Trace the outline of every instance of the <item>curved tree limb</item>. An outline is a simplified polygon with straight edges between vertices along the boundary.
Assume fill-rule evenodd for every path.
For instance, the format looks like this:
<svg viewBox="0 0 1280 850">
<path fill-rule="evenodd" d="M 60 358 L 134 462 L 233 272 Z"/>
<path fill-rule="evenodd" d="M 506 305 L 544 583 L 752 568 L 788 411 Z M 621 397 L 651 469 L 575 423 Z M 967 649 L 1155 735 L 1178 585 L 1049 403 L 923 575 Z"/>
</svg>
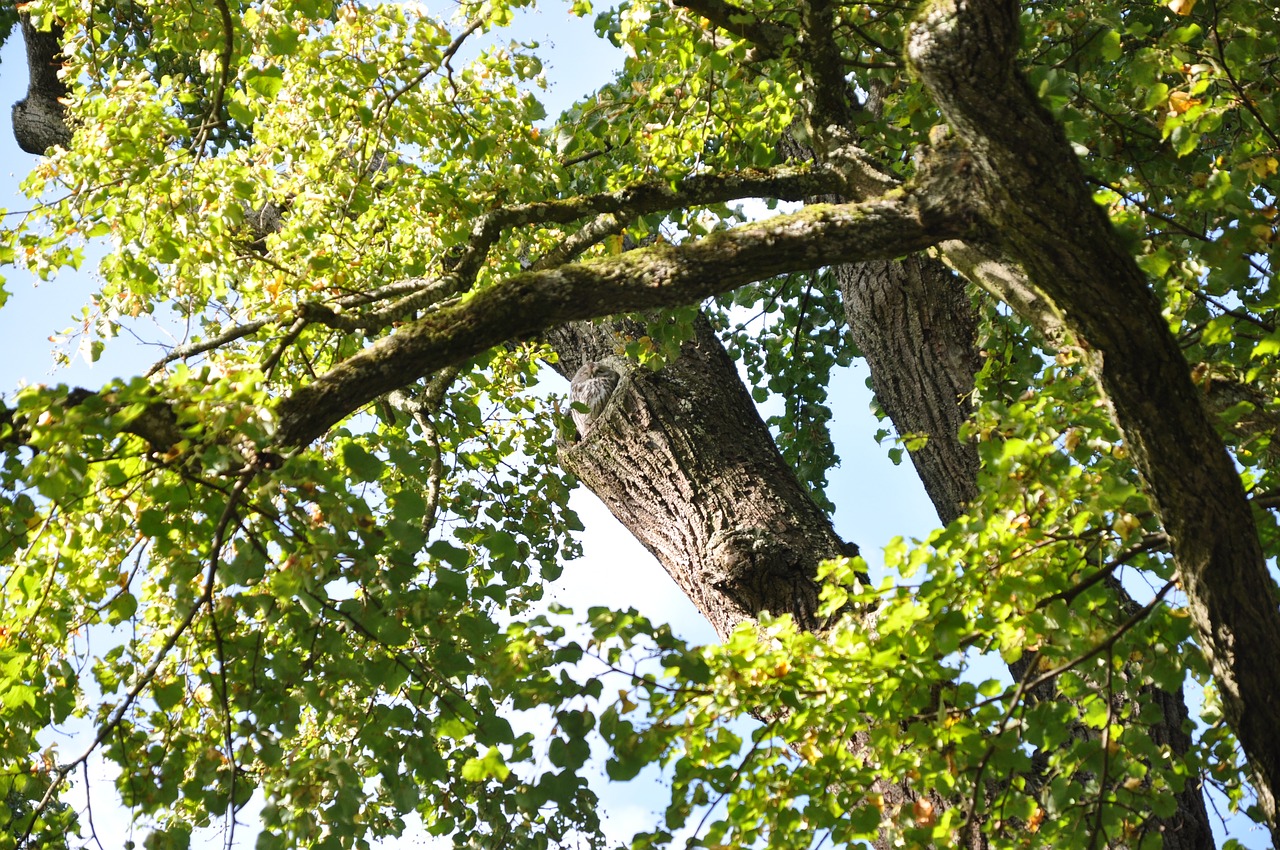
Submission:
<svg viewBox="0 0 1280 850">
<path fill-rule="evenodd" d="M 348 359 L 277 406 L 280 443 L 295 446 L 311 442 L 338 421 L 375 398 L 435 369 L 458 362 L 512 338 L 527 336 L 568 321 L 600 317 L 623 312 L 689 304 L 768 276 L 844 262 L 904 255 L 970 233 L 975 214 L 967 208 L 963 193 L 953 194 L 940 182 L 938 191 L 901 192 L 862 204 L 813 206 L 796 213 L 721 232 L 691 244 L 654 246 L 615 257 L 518 275 L 443 307 Z"/>
<path fill-rule="evenodd" d="M 1041 328 L 1057 327 L 1089 347 L 1091 361 L 1174 539 L 1174 552 L 1231 721 L 1250 758 L 1263 808 L 1274 825 L 1280 742 L 1269 741 L 1277 712 L 1271 689 L 1280 628 L 1244 493 L 1138 269 L 1093 202 L 1064 137 L 1012 67 L 1018 8 L 1012 0 L 955 0 L 933 5 L 913 34 L 910 57 L 964 143 L 951 162 L 971 165 L 988 201 L 987 221 L 1002 237 L 998 247 L 1024 268 L 1035 284 L 1021 301 L 1004 290 L 1002 296 Z M 693 301 L 769 274 L 867 258 L 897 256 L 946 239 L 972 237 L 977 215 L 964 203 L 954 218 L 936 209 L 926 216 L 908 193 L 854 206 L 817 208 L 690 246 L 652 248 L 624 257 L 521 275 L 435 312 L 401 332 L 370 347 L 279 405 L 283 440 L 303 444 L 364 402 L 425 372 L 568 319 Z M 472 242 L 477 270 L 490 245 Z M 30 57 L 34 40 L 23 20 Z"/>
<path fill-rule="evenodd" d="M 911 30 L 907 55 L 972 157 L 988 197 L 992 225 L 1006 251 L 1025 268 L 1044 300 L 1046 312 L 1066 325 L 1087 349 L 1088 360 L 1151 492 L 1158 513 L 1171 538 L 1175 562 L 1202 645 L 1210 661 L 1227 719 L 1247 754 L 1260 807 L 1280 843 L 1280 738 L 1274 735 L 1280 704 L 1274 684 L 1280 677 L 1280 617 L 1252 515 L 1239 477 L 1208 415 L 1184 359 L 1137 264 L 1113 230 L 1103 210 L 1093 202 L 1084 174 L 1062 131 L 1014 67 L 1020 5 L 1012 0 L 948 0 L 932 4 Z"/>
</svg>

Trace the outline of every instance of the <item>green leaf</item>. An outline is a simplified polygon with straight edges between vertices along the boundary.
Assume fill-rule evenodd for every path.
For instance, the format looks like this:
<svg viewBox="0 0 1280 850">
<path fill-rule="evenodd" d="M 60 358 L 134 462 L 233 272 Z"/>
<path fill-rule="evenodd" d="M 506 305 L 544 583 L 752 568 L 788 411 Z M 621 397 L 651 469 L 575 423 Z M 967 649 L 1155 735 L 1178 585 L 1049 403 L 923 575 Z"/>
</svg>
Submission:
<svg viewBox="0 0 1280 850">
<path fill-rule="evenodd" d="M 1114 30 L 1109 30 L 1102 35 L 1100 50 L 1100 54 L 1102 58 L 1108 61 L 1115 61 L 1119 59 L 1123 52 L 1120 33 Z"/>
<path fill-rule="evenodd" d="M 245 83 L 255 94 L 265 100 L 274 100 L 280 92 L 284 86 L 283 71 L 278 67 L 273 66 L 262 69 L 250 69 L 245 76 Z"/>
<path fill-rule="evenodd" d="M 488 779 L 504 780 L 510 772 L 499 751 L 496 747 L 490 747 L 483 757 L 468 759 L 461 768 L 461 775 L 463 779 L 472 782 L 478 782 Z"/>
<path fill-rule="evenodd" d="M 350 470 L 356 481 L 374 481 L 382 476 L 384 468 L 384 462 L 356 443 L 352 442 L 345 442 L 342 447 L 342 458 L 344 466 Z"/>
</svg>

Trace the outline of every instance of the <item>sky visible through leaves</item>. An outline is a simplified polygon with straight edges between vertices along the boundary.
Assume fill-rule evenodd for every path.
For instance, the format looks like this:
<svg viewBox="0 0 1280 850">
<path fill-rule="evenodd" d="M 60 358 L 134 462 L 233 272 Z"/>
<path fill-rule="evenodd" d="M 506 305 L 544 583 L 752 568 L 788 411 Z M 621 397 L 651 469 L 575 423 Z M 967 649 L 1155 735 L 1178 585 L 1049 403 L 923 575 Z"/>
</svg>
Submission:
<svg viewBox="0 0 1280 850">
<path fill-rule="evenodd" d="M 62 335 L 73 328 L 96 283 L 87 270 L 42 283 L 20 269 L 5 268 L 12 299 L 0 313 L 0 334 L 4 355 L 0 360 L 0 386 L 10 391 L 25 383 L 63 383 L 94 388 L 113 377 L 144 372 L 182 332 L 160 320 L 135 321 L 127 333 L 109 343 L 96 363 L 90 364 L 79 349 L 89 341 Z M 844 462 L 830 490 L 836 503 L 847 506 L 836 514 L 837 530 L 858 543 L 873 566 L 879 559 L 879 550 L 893 535 L 922 536 L 937 523 L 931 507 L 909 464 L 895 467 L 872 437 L 881 426 L 870 411 L 866 366 L 859 361 L 835 381 L 831 401 L 838 420 L 849 424 L 836 434 L 837 447 Z M 713 642 L 715 634 L 655 562 L 587 490 L 578 489 L 573 504 L 587 528 L 583 536 L 584 557 L 570 564 L 552 589 L 550 600 L 582 611 L 591 606 L 636 607 L 657 622 L 670 622 L 682 637 L 697 642 Z M 539 93 L 550 116 L 608 78 L 622 61 L 622 53 L 596 37 L 589 21 L 550 10 L 526 13 L 514 36 L 540 40 L 546 48 L 549 90 Z M 9 124 L 7 105 L 24 97 L 27 82 L 21 37 L 16 32 L 0 53 L 0 102 L 6 105 L 0 145 L 0 205 L 17 212 L 30 206 L 17 187 L 36 159 L 18 149 Z M 607 788 L 601 771 L 602 808 L 606 829 L 619 841 L 653 824 L 664 802 L 657 772 L 651 769 L 638 779 Z M 90 782 L 103 788 L 92 795 L 93 821 L 101 839 L 121 842 L 130 835 L 128 813 L 119 807 L 99 759 Z M 241 812 L 236 846 L 251 847 L 256 834 L 253 805 Z M 222 825 L 193 835 L 193 848 L 217 848 L 225 845 Z M 64 757 L 79 753 L 85 729 L 70 728 L 57 746 Z M 410 830 L 403 838 L 380 843 L 384 848 L 419 847 L 432 840 Z M 84 807 L 83 776 L 78 776 L 73 802 Z M 547 369 L 549 391 L 564 391 L 563 382 Z M 55 349 L 71 358 L 66 366 L 55 367 Z M 862 487 L 874 480 L 874 498 Z"/>
<path fill-rule="evenodd" d="M 144 372 L 182 332 L 160 322 L 136 322 L 124 336 L 110 342 L 98 363 L 88 365 L 75 337 L 59 343 L 70 358 L 69 367 L 51 373 L 53 343 L 49 337 L 73 325 L 95 285 L 90 274 L 68 275 L 34 288 L 32 279 L 15 269 L 5 269 L 13 296 L 0 315 L 0 338 L 5 356 L 0 359 L 0 388 L 10 391 L 24 383 L 65 383 L 94 387 L 114 377 Z M 873 436 L 882 426 L 870 412 L 865 367 L 860 361 L 833 380 L 829 401 L 840 427 L 834 435 L 843 464 L 833 475 L 828 495 L 840 508 L 835 515 L 836 531 L 859 545 L 874 571 L 881 560 L 880 550 L 895 536 L 923 538 L 938 522 L 909 464 L 895 467 L 885 454 L 891 443 L 878 446 Z M 579 489 L 573 505 L 586 526 L 583 558 L 571 563 L 552 589 L 548 600 L 582 611 L 591 606 L 635 607 L 657 622 L 670 622 L 682 637 L 697 642 L 714 641 L 714 634 L 658 566 L 587 491 Z M 551 116 L 605 80 L 622 61 L 622 52 L 595 38 L 590 19 L 570 17 L 555 5 L 527 15 L 516 27 L 497 36 L 541 41 L 551 90 L 539 95 Z M 660 818 L 664 793 L 654 784 L 658 773 L 651 768 L 633 783 L 607 784 L 601 771 L 598 789 L 607 833 L 622 841 Z M 129 835 L 128 813 L 118 807 L 100 760 L 91 760 L 91 783 L 103 783 L 103 792 L 92 794 L 92 823 L 105 846 L 120 846 Z M 0 205 L 19 211 L 31 203 L 17 195 L 17 185 L 36 160 L 16 148 L 6 110 L 0 143 Z M 26 84 L 21 38 L 14 34 L 0 58 L 0 100 L 6 106 L 22 97 Z M 254 805 L 240 812 L 236 846 L 250 847 L 256 835 Z M 57 741 L 60 756 L 70 758 L 83 750 L 83 728 L 67 727 L 65 738 Z M 193 847 L 224 847 L 223 826 L 196 834 Z M 411 829 L 404 838 L 380 844 L 388 848 L 429 846 L 429 839 Z M 1256 831 L 1239 836 L 1247 846 L 1266 847 L 1265 836 Z M 82 824 L 89 826 L 82 784 L 70 800 L 82 810 Z M 547 391 L 563 392 L 564 382 L 549 374 Z M 1149 588 L 1134 588 L 1141 602 L 1150 596 Z M 996 670 L 984 669 L 978 679 L 999 675 Z"/>
</svg>

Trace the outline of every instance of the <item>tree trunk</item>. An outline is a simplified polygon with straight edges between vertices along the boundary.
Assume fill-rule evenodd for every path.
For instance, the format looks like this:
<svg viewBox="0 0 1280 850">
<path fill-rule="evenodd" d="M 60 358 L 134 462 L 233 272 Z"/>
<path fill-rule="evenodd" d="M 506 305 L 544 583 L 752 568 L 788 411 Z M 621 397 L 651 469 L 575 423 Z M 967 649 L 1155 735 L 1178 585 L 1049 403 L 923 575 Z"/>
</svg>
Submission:
<svg viewBox="0 0 1280 850">
<path fill-rule="evenodd" d="M 804 630 L 819 629 L 817 563 L 858 551 L 841 540 L 782 458 L 728 356 L 705 319 L 698 320 L 696 337 L 673 363 L 658 372 L 630 368 L 612 355 L 614 330 L 609 326 L 578 324 L 559 329 L 551 336 L 560 354 L 559 368 L 570 376 L 584 361 L 603 360 L 623 376 L 606 407 L 580 440 L 561 444 L 561 462 L 584 482 L 657 559 L 723 639 L 742 622 L 756 619 L 763 612 L 790 614 Z"/>
<path fill-rule="evenodd" d="M 942 522 L 949 523 L 962 513 L 966 504 L 977 496 L 978 455 L 975 445 L 958 440 L 959 430 L 972 411 L 969 399 L 980 362 L 975 346 L 977 319 L 963 285 L 936 261 L 918 255 L 901 261 L 876 261 L 837 269 L 847 320 L 855 344 L 867 360 L 876 397 L 900 435 L 923 434 L 928 439 L 909 455 Z"/>
<path fill-rule="evenodd" d="M 970 396 L 980 361 L 976 348 L 977 315 L 962 283 L 937 261 L 916 255 L 901 262 L 872 262 L 837 268 L 848 323 L 855 343 L 868 361 L 875 393 L 899 434 L 924 434 L 924 446 L 909 453 L 942 522 L 950 522 L 964 512 L 966 503 L 978 495 L 978 458 L 975 445 L 959 440 L 959 428 L 971 413 Z M 1172 817 L 1157 820 L 1167 850 L 1199 850 L 1215 847 L 1200 782 L 1188 782 L 1177 796 L 1178 809 Z M 1144 729 L 1158 743 L 1167 745 L 1180 757 L 1191 747 L 1189 715 L 1181 688 L 1173 694 L 1151 687 L 1143 690 L 1162 708 L 1163 721 Z M 1109 584 L 1122 610 L 1132 616 L 1140 607 L 1116 581 Z M 1030 695 L 1034 699 L 1061 699 L 1049 682 Z M 1009 665 L 1015 681 L 1024 677 L 1029 658 Z M 1123 675 L 1134 676 L 1139 672 L 1128 665 Z M 1082 726 L 1075 734 L 1092 734 Z"/>
<path fill-rule="evenodd" d="M 722 637 L 765 611 L 791 614 L 803 628 L 819 628 L 815 566 L 824 559 L 857 551 L 842 541 L 783 461 L 729 359 L 707 325 L 703 322 L 681 358 L 661 372 L 626 371 L 608 406 L 582 440 L 562 446 L 561 458 L 657 558 Z M 878 397 L 901 434 L 920 433 L 930 437 L 911 457 L 943 522 L 953 520 L 976 493 L 977 457 L 973 447 L 956 439 L 977 364 L 973 346 L 974 321 L 967 298 L 936 262 L 915 257 L 903 263 L 877 262 L 841 270 L 850 326 L 870 365 Z M 61 102 L 68 90 L 58 75 L 61 32 L 38 33 L 24 14 L 21 19 L 31 77 L 27 96 L 13 107 L 14 133 L 23 150 L 37 155 L 70 140 Z M 568 375 L 587 360 L 607 360 L 617 345 L 612 328 L 577 323 L 550 333 Z M 1179 797 L 1179 813 L 1164 824 L 1166 848 L 1212 847 L 1207 818 L 1198 787 L 1189 786 Z M 1210 555 L 1194 551 L 1198 528 L 1194 522 L 1183 526 L 1180 566 L 1210 610 L 1196 612 L 1201 625 L 1235 620 L 1203 578 Z M 1182 694 L 1156 694 L 1166 720 L 1150 734 L 1181 752 L 1189 745 Z M 1141 445 L 1149 433 L 1140 403 L 1123 378 L 1102 373 L 1125 425 Z M 1121 308 L 1113 317 L 1121 327 L 1087 321 L 1082 324 L 1098 347 L 1147 360 L 1145 339 L 1128 349 L 1113 342 L 1129 317 Z M 1263 785 L 1278 772 L 1257 730 L 1275 713 L 1258 709 L 1246 719 L 1242 736 L 1255 758 L 1261 754 Z M 1188 489 L 1165 481 L 1147 464 L 1147 473 L 1175 526 L 1190 509 L 1176 498 Z M 1013 250 L 1033 266 L 1043 233 L 1033 230 Z M 1215 650 L 1220 680 L 1230 682 L 1249 673 L 1224 668 L 1229 648 Z M 1010 298 L 1034 322 L 1056 317 Z M 1245 700 L 1233 697 L 1228 706 L 1238 730 Z M 1250 529 L 1243 559 L 1251 560 L 1257 537 Z M 966 124 L 960 106 L 952 106 L 952 116 L 963 130 Z M 1261 605 L 1270 595 L 1253 593 L 1250 602 Z M 1226 512 L 1238 528 L 1239 510 Z M 889 792 L 889 802 L 911 798 Z M 1216 557 L 1235 557 L 1226 547 Z"/>
<path fill-rule="evenodd" d="M 615 356 L 619 335 L 643 333 L 637 325 L 576 323 L 555 329 L 547 335 L 560 356 L 556 368 L 568 378 L 586 361 L 602 361 L 623 375 L 607 405 L 581 439 L 561 444 L 560 459 L 653 555 L 723 639 L 741 624 L 755 621 L 761 613 L 788 614 L 805 630 L 820 630 L 816 568 L 821 560 L 858 554 L 856 546 L 843 542 L 780 454 L 731 361 L 706 319 L 698 318 L 695 338 L 683 346 L 680 357 L 657 373 L 635 368 Z M 908 783 L 878 782 L 873 790 L 891 810 L 909 811 L 921 795 Z M 963 847 L 986 847 L 977 822 L 962 835 Z M 930 794 L 929 801 L 938 813 L 952 803 Z M 857 751 L 866 745 L 857 737 L 848 744 Z M 891 846 L 885 838 L 874 845 L 885 850 Z"/>
<path fill-rule="evenodd" d="M 27 96 L 12 106 L 12 117 L 15 138 L 23 152 L 39 155 L 44 154 L 50 147 L 68 145 L 71 135 L 64 119 L 65 111 L 59 100 L 68 94 L 68 89 L 57 73 L 61 70 L 61 28 L 56 26 L 46 32 L 36 30 L 27 13 L 21 13 L 20 22 L 26 48 L 29 73 L 29 84 Z"/>
<path fill-rule="evenodd" d="M 1205 409 L 1200 392 L 1141 269 L 1092 195 L 1092 189 L 1060 125 L 1041 104 L 1017 68 L 1020 4 L 1011 0 L 946 0 L 931 5 L 909 32 L 907 56 L 964 148 L 963 156 L 974 190 L 986 198 L 988 224 L 1005 251 L 1023 266 L 1046 304 L 1075 334 L 1150 493 L 1156 511 L 1169 534 L 1178 575 L 1202 647 L 1210 663 L 1227 720 L 1246 754 L 1259 806 L 1276 843 L 1280 843 L 1280 738 L 1274 732 L 1280 704 L 1274 682 L 1280 677 L 1280 615 L 1252 511 L 1235 466 Z"/>
</svg>

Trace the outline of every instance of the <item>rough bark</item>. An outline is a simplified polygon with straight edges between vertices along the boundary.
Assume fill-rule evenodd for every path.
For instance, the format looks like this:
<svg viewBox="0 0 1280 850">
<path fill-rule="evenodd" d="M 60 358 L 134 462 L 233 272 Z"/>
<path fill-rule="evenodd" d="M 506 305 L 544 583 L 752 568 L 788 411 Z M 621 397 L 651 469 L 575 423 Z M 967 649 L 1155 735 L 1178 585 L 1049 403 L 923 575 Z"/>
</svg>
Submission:
<svg viewBox="0 0 1280 850">
<path fill-rule="evenodd" d="M 971 157 L 975 188 L 986 198 L 989 219 L 1005 250 L 1026 269 L 1049 309 L 1077 336 L 1149 488 L 1155 508 L 1171 539 L 1174 558 L 1189 608 L 1221 694 L 1224 714 L 1246 752 L 1261 810 L 1279 844 L 1280 738 L 1273 733 L 1280 710 L 1280 614 L 1252 515 L 1239 476 L 1204 407 L 1184 359 L 1136 262 L 1112 229 L 1104 211 L 1094 203 L 1079 164 L 1062 131 L 1014 67 L 1020 4 L 1009 0 L 934 3 L 911 30 L 907 54 Z"/>
<path fill-rule="evenodd" d="M 547 334 L 560 356 L 556 368 L 568 378 L 584 362 L 595 360 L 611 364 L 624 376 L 605 408 L 581 439 L 560 445 L 561 460 L 654 556 L 723 639 L 740 624 L 754 622 L 761 613 L 790 614 L 801 627 L 812 630 L 823 627 L 816 611 L 820 587 L 815 579 L 817 564 L 824 559 L 857 553 L 856 546 L 843 542 L 784 461 L 730 359 L 707 322 L 699 320 L 695 339 L 683 346 L 680 358 L 656 373 L 634 368 L 614 356 L 621 335 L 644 333 L 637 325 L 572 323 Z M 910 784 L 881 782 L 874 788 L 888 808 L 909 812 L 920 795 Z M 977 822 L 960 838 L 964 847 L 986 846 Z M 949 801 L 930 795 L 935 812 L 947 807 Z M 848 744 L 857 750 L 866 743 L 855 737 Z M 891 847 L 886 838 L 874 846 Z"/>
<path fill-rule="evenodd" d="M 942 522 L 949 523 L 963 512 L 965 504 L 977 496 L 978 455 L 974 444 L 958 440 L 959 430 L 971 412 L 970 397 L 980 362 L 975 345 L 977 321 L 971 304 L 962 286 L 936 261 L 918 255 L 899 262 L 884 261 L 839 267 L 838 274 L 848 323 L 854 342 L 867 360 L 876 397 L 901 435 L 920 434 L 926 437 L 924 445 L 909 455 Z"/>
<path fill-rule="evenodd" d="M 817 567 L 820 561 L 858 551 L 841 540 L 780 455 L 732 363 L 707 322 L 698 321 L 696 338 L 684 347 L 678 360 L 657 372 L 629 368 L 625 362 L 611 357 L 612 325 L 580 325 L 558 330 L 552 337 L 560 356 L 558 367 L 571 375 L 583 361 L 602 360 L 615 366 L 623 378 L 603 412 L 579 441 L 560 445 L 562 464 L 580 478 L 663 566 L 723 639 L 741 623 L 755 620 L 763 612 L 791 615 L 805 630 L 819 629 Z"/>
<path fill-rule="evenodd" d="M 971 412 L 970 396 L 980 361 L 976 348 L 977 315 L 961 284 L 937 261 L 917 255 L 902 262 L 871 262 L 837 269 L 847 317 L 853 340 L 868 362 L 877 398 L 899 433 L 925 435 L 925 445 L 909 453 L 941 520 L 948 523 L 963 513 L 967 503 L 978 495 L 978 457 L 974 444 L 959 440 L 959 429 Z M 1177 813 L 1156 822 L 1166 850 L 1204 850 L 1215 846 L 1200 783 L 1189 781 L 1177 795 Z M 1181 756 L 1191 748 L 1189 712 L 1181 689 L 1173 693 L 1150 687 L 1143 692 L 1161 708 L 1164 721 L 1143 728 L 1154 740 Z M 1125 614 L 1132 616 L 1140 607 L 1116 581 L 1108 585 Z M 1050 682 L 1028 695 L 1035 700 L 1062 699 Z M 1016 681 L 1023 677 L 1030 659 L 1026 658 L 1009 666 Z M 1083 726 L 1074 734 L 1091 735 Z M 1130 665 L 1123 675 L 1137 675 Z"/>
<path fill-rule="evenodd" d="M 419 377 L 513 339 L 528 336 L 563 323 L 631 311 L 689 304 L 775 274 L 857 260 L 889 257 L 915 252 L 943 239 L 965 235 L 970 222 L 963 195 L 952 195 L 957 188 L 945 171 L 927 181 L 928 187 L 858 204 L 813 206 L 791 215 L 742 226 L 682 245 L 656 245 L 612 257 L 521 274 L 434 311 L 390 336 L 383 338 L 296 391 L 277 406 L 281 444 L 296 446 L 312 442 L 351 411 Z"/>
<path fill-rule="evenodd" d="M 12 117 L 15 138 L 23 152 L 42 155 L 51 147 L 68 145 L 72 136 L 65 120 L 65 112 L 60 100 L 68 94 L 68 90 L 58 73 L 61 68 L 61 28 L 56 26 L 48 31 L 39 31 L 32 25 L 29 15 L 22 13 L 19 18 L 26 48 L 29 79 L 27 96 L 12 106 Z"/>
<path fill-rule="evenodd" d="M 1078 165 L 1054 120 L 1039 105 L 1011 64 L 1018 4 L 970 1 L 934 3 L 913 33 L 909 55 L 964 144 L 950 161 L 962 164 L 972 195 L 983 197 L 989 237 L 1027 272 L 1036 285 L 1010 289 L 978 267 L 992 264 L 990 255 L 969 256 L 972 275 L 1046 333 L 1070 334 L 1091 351 L 1091 360 L 1173 540 L 1174 554 L 1231 723 L 1247 752 L 1264 813 L 1275 824 L 1280 741 L 1271 734 L 1280 700 L 1272 687 L 1280 660 L 1280 620 L 1243 490 L 1144 279 L 1091 200 Z M 348 362 L 280 406 L 284 443 L 305 443 L 365 402 L 440 365 L 461 360 L 515 334 L 531 333 L 564 320 L 687 302 L 772 273 L 855 259 L 903 254 L 941 239 L 972 236 L 972 210 L 955 187 L 935 193 L 957 205 L 906 209 L 901 200 L 839 210 L 860 220 L 834 225 L 824 212 L 790 219 L 777 229 L 744 231 L 742 240 L 713 241 L 704 253 L 651 258 L 656 265 L 598 267 L 524 278 L 441 312 Z M 57 98 L 66 92 L 57 76 L 57 35 L 38 33 L 22 20 L 32 75 L 28 96 L 14 108 L 15 134 L 24 149 L 38 154 L 70 138 Z M 725 572 L 742 611 L 772 596 Z M 963 252 L 944 242 L 949 259 L 963 269 Z M 765 251 L 752 252 L 750 242 L 764 239 Z"/>
</svg>

